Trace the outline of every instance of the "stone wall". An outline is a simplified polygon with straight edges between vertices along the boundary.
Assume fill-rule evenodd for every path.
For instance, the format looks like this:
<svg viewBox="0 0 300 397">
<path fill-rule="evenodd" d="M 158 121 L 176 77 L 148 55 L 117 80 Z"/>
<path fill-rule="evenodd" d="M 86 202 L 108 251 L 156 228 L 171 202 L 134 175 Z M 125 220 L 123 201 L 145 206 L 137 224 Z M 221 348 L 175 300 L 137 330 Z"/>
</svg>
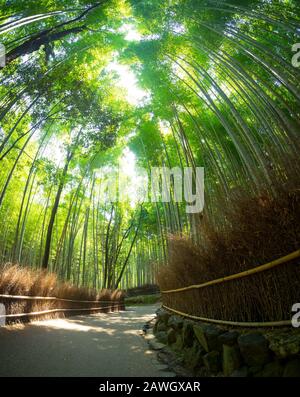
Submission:
<svg viewBox="0 0 300 397">
<path fill-rule="evenodd" d="M 182 364 L 193 376 L 216 376 L 279 377 L 300 377 L 300 329 L 286 328 L 282 329 L 264 330 L 234 329 L 186 319 L 172 314 L 160 308 L 157 312 L 157 318 L 153 330 L 156 339 L 162 347 L 175 353 Z"/>
</svg>

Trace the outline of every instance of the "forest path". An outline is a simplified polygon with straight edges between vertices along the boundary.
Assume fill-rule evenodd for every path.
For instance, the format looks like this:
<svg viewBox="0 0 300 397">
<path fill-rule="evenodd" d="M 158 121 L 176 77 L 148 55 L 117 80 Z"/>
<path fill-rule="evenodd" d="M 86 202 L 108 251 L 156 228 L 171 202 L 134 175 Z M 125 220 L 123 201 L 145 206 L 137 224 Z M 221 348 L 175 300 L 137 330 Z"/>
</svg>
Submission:
<svg viewBox="0 0 300 397">
<path fill-rule="evenodd" d="M 0 329 L 0 376 L 70 376 L 74 377 L 87 376 L 96 377 L 137 376 L 152 377 L 165 375 L 159 369 L 159 365 L 154 352 L 148 350 L 146 341 L 140 335 L 144 323 L 154 317 L 157 306 L 151 305 L 130 308 L 126 311 L 118 313 L 98 314 L 61 319 L 46 320 L 25 325 L 7 327 Z"/>
</svg>

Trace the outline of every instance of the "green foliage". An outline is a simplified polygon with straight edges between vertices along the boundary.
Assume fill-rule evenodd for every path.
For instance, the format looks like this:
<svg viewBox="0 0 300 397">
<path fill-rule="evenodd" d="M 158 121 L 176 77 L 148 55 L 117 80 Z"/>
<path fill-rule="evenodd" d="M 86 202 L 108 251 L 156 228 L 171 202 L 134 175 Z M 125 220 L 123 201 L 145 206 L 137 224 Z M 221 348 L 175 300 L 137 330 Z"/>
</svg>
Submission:
<svg viewBox="0 0 300 397">
<path fill-rule="evenodd" d="M 291 46 L 299 40 L 299 8 L 296 1 L 232 0 L 216 1 L 194 0 L 120 0 L 96 2 L 82 0 L 16 1 L 2 1 L 5 6 L 0 8 L 0 33 L 7 50 L 8 64 L 0 72 L 0 187 L 0 249 L 1 261 L 15 261 L 37 267 L 41 265 L 51 218 L 54 213 L 49 266 L 62 278 L 71 280 L 75 283 L 96 287 L 113 285 L 121 274 L 123 286 L 152 282 L 159 262 L 166 261 L 168 233 L 190 234 L 198 241 L 196 227 L 201 221 L 201 216 L 192 218 L 185 213 L 184 203 L 144 203 L 140 213 L 140 203 L 101 203 L 99 199 L 102 180 L 97 175 L 97 168 L 104 167 L 110 170 L 119 163 L 127 148 L 135 155 L 137 165 L 144 167 L 149 173 L 152 166 L 204 166 L 206 178 L 206 200 L 205 213 L 215 225 L 226 223 L 223 211 L 229 193 L 240 187 L 251 193 L 265 189 L 272 196 L 274 182 L 284 183 L 300 171 L 296 161 L 299 149 L 299 70 L 291 65 Z M 128 65 L 136 77 L 138 86 L 148 93 L 148 99 L 134 105 L 130 103 L 111 65 Z M 128 38 L 132 32 L 128 26 L 133 26 L 140 36 L 137 40 Z"/>
<path fill-rule="evenodd" d="M 134 297 L 125 298 L 125 302 L 126 306 L 146 305 L 155 304 L 160 302 L 161 296 L 158 294 L 154 294 L 156 295 L 142 295 Z"/>
</svg>

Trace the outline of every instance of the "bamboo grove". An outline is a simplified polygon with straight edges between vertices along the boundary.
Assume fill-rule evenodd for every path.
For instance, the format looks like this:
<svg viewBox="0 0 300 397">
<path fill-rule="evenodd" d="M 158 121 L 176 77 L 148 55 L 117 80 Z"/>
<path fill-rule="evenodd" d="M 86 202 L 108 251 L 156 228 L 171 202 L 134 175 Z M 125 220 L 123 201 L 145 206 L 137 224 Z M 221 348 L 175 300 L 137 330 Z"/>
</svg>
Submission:
<svg viewBox="0 0 300 397">
<path fill-rule="evenodd" d="M 299 183 L 300 69 L 292 64 L 293 45 L 300 41 L 299 19 L 300 12 L 297 0 L 167 0 L 116 0 L 10 1 L 0 0 L 0 41 L 6 49 L 6 64 L 0 71 L 0 261 L 47 269 L 57 273 L 61 279 L 70 281 L 76 285 L 98 288 L 125 288 L 154 282 L 157 270 L 169 261 L 169 235 L 189 236 L 195 244 L 201 244 L 204 223 L 223 231 L 228 223 L 227 214 L 240 191 L 251 198 L 263 192 L 273 198 L 277 197 L 279 187 Z M 205 167 L 205 213 L 194 215 L 186 214 L 184 204 L 173 201 L 166 203 L 138 202 L 134 197 L 124 202 L 101 202 L 100 195 L 103 181 L 96 171 L 101 167 L 110 170 L 123 161 L 127 169 L 134 164 L 150 172 L 151 167 Z M 125 72 L 129 72 L 135 87 L 131 90 L 120 83 Z"/>
</svg>

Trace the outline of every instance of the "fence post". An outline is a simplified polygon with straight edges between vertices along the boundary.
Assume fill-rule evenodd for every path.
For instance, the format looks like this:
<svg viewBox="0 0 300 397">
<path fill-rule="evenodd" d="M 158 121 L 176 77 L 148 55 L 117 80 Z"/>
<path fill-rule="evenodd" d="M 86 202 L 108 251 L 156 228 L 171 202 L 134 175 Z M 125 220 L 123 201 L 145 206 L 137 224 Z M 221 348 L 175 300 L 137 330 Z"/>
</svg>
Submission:
<svg viewBox="0 0 300 397">
<path fill-rule="evenodd" d="M 0 327 L 6 325 L 6 309 L 4 304 L 0 303 Z"/>
</svg>

